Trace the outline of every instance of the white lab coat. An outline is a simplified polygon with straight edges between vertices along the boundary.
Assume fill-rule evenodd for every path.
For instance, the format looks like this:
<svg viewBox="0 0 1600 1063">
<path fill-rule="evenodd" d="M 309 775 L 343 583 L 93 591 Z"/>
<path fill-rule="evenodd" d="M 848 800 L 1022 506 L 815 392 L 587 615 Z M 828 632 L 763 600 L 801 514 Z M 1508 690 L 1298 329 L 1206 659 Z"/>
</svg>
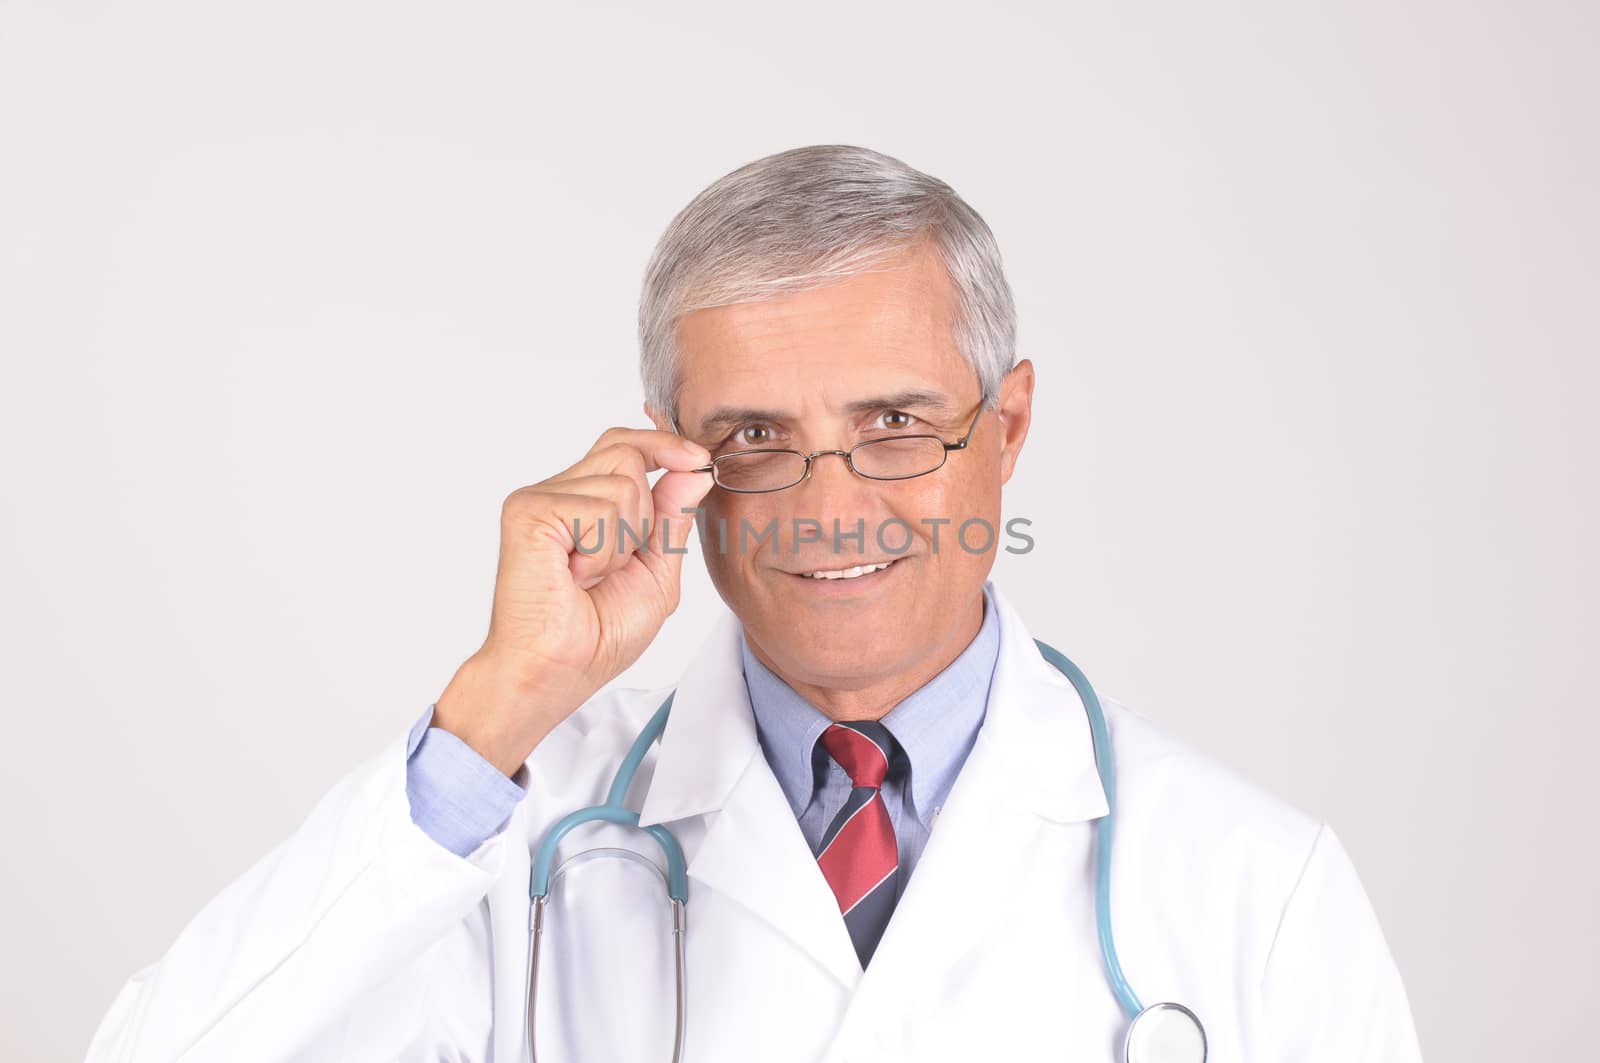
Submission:
<svg viewBox="0 0 1600 1063">
<path fill-rule="evenodd" d="M 861 970 L 834 900 L 760 748 L 740 664 L 737 620 L 725 614 L 682 674 L 669 724 L 631 790 L 643 823 L 666 823 L 683 842 L 689 866 L 687 1060 L 693 1063 L 1013 1059 L 1113 1060 L 1126 1023 L 1107 984 L 1094 930 L 1092 822 L 1107 811 L 1083 708 L 1069 682 L 1038 654 L 1018 614 L 993 586 L 1002 638 L 986 719 L 866 973 Z M 405 733 L 336 785 L 295 833 L 206 905 L 160 961 L 138 973 L 118 993 L 90 1048 L 89 1063 L 406 1060 L 523 1061 L 530 847 L 566 811 L 602 801 L 617 762 L 668 690 L 604 690 L 540 743 L 527 764 L 528 792 L 505 829 L 463 860 L 412 824 L 405 792 Z M 1420 1057 L 1403 985 L 1352 864 L 1331 829 L 1166 735 L 1143 716 L 1102 695 L 1120 776 L 1112 905 L 1122 965 L 1143 1001 L 1177 1000 L 1205 1021 L 1213 1061 L 1417 1061 Z M 574 1060 L 565 1020 L 614 1025 L 647 1004 L 598 1000 L 549 1020 L 541 998 L 540 1059 Z M 562 854 L 599 844 L 627 845 L 660 860 L 652 840 L 605 824 L 569 837 Z M 600 926 L 585 931 L 604 954 L 638 946 Z M 670 978 L 652 996 L 671 1004 Z"/>
</svg>

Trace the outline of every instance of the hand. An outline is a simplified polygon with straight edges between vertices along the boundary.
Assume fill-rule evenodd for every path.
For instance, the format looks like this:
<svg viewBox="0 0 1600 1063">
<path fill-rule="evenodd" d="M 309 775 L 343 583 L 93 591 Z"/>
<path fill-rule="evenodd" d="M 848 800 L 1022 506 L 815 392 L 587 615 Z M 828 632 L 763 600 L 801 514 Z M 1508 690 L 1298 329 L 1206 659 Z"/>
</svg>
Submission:
<svg viewBox="0 0 1600 1063">
<path fill-rule="evenodd" d="M 454 733 L 509 776 L 514 774 L 544 735 L 639 657 L 679 603 L 682 556 L 694 519 L 682 511 L 696 506 L 714 483 L 711 474 L 687 471 L 708 464 L 711 456 L 697 444 L 663 430 L 612 428 L 603 433 L 582 460 L 554 477 L 513 491 L 502 505 L 500 552 L 489 632 L 482 647 L 463 664 L 436 705 L 433 724 Z M 651 489 L 645 474 L 658 469 L 668 469 Z"/>
</svg>

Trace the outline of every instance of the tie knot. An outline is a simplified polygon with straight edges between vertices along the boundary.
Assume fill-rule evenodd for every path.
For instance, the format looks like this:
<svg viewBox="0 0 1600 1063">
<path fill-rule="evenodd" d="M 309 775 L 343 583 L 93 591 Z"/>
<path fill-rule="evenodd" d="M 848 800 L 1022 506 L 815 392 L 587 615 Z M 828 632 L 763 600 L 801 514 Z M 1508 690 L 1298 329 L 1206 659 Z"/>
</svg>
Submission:
<svg viewBox="0 0 1600 1063">
<path fill-rule="evenodd" d="M 853 787 L 877 789 L 881 786 L 887 773 L 894 741 L 887 728 L 875 721 L 853 721 L 848 723 L 833 724 L 825 730 L 820 740 L 826 750 L 850 778 Z"/>
</svg>

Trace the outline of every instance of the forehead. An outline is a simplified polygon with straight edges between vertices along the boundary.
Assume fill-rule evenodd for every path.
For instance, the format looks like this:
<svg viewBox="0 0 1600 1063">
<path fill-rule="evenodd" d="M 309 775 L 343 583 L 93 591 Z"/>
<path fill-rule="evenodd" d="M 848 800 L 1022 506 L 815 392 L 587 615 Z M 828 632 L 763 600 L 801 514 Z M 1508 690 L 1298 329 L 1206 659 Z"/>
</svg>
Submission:
<svg viewBox="0 0 1600 1063">
<path fill-rule="evenodd" d="M 680 419 L 686 427 L 707 408 L 724 403 L 833 407 L 860 397 L 860 393 L 910 387 L 941 389 L 956 398 L 976 389 L 976 376 L 957 348 L 952 330 L 956 294 L 943 263 L 931 247 L 924 245 L 863 273 L 819 288 L 766 300 L 692 311 L 678 321 Z"/>
</svg>

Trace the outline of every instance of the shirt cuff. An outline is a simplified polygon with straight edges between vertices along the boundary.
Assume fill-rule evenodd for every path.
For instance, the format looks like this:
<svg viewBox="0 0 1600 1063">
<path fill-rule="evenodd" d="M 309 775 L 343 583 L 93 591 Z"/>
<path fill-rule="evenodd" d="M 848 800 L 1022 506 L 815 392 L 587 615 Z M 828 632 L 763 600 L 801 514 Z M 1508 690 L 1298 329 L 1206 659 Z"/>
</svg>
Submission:
<svg viewBox="0 0 1600 1063">
<path fill-rule="evenodd" d="M 455 734 L 430 725 L 436 705 L 431 705 L 412 727 L 407 744 L 406 790 L 413 822 L 443 847 L 464 858 L 503 828 L 527 790 L 501 772 Z"/>
</svg>

